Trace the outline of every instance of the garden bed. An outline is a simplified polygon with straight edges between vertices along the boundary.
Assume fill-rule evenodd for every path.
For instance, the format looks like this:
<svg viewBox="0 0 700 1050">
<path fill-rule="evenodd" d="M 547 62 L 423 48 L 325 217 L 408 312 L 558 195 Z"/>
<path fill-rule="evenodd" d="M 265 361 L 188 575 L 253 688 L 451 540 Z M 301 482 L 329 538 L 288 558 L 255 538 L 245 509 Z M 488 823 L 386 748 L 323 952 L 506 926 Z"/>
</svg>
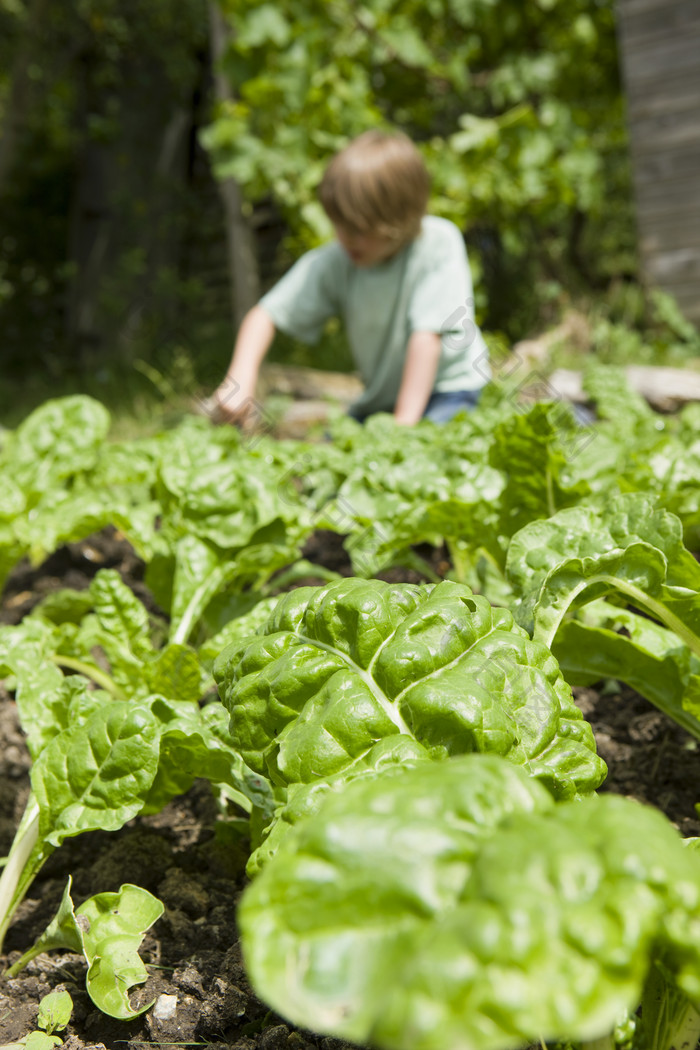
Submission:
<svg viewBox="0 0 700 1050">
<path fill-rule="evenodd" d="M 3 967 L 35 940 L 55 913 L 70 873 L 76 903 L 95 893 L 116 889 L 127 881 L 144 887 L 164 901 L 165 913 L 145 939 L 141 954 L 149 968 L 149 981 L 130 996 L 135 1005 L 155 1000 L 155 1006 L 133 1021 L 115 1021 L 95 1009 L 85 990 L 85 963 L 79 956 L 59 951 L 38 957 L 17 978 L 0 983 L 0 1044 L 18 1040 L 33 1028 L 41 996 L 56 988 L 67 988 L 74 1001 L 73 1017 L 63 1037 L 68 1050 L 102 1045 L 109 1050 L 128 1050 L 148 1044 L 223 1045 L 241 1050 L 299 1050 L 306 1046 L 334 1050 L 342 1043 L 289 1027 L 254 996 L 248 985 L 237 941 L 235 912 L 237 899 L 245 884 L 245 845 L 219 817 L 210 785 L 202 781 L 156 816 L 137 818 L 113 835 L 95 831 L 67 841 L 42 869 L 6 938 Z M 694 806 L 700 799 L 696 741 L 629 688 L 608 682 L 598 688 L 575 689 L 578 705 L 593 727 L 600 753 L 610 770 L 603 789 L 641 800 L 660 808 L 686 837 L 700 834 Z M 99 568 L 116 568 L 143 601 L 149 597 L 142 581 L 143 566 L 126 541 L 110 528 L 82 542 L 63 546 L 36 571 L 22 563 L 14 570 L 4 591 L 0 622 L 17 623 L 44 594 L 60 587 L 84 588 Z M 0 691 L 0 853 L 8 850 L 28 789 L 29 759 L 10 694 Z M 337 535 L 317 532 L 306 545 L 310 559 L 349 576 L 351 569 Z M 435 555 L 434 568 L 441 569 L 439 550 Z M 401 578 L 416 581 L 415 573 L 403 574 Z"/>
</svg>

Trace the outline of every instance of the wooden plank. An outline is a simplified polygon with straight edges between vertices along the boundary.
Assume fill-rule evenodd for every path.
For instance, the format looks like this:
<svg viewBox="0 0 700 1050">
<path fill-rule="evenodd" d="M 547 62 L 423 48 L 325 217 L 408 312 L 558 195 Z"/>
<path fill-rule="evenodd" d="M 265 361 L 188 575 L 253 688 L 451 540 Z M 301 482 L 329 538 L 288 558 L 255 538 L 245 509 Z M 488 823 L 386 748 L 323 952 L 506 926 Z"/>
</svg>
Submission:
<svg viewBox="0 0 700 1050">
<path fill-rule="evenodd" d="M 681 194 L 679 190 L 674 191 L 673 184 L 669 184 L 668 191 L 665 196 L 660 196 L 652 200 L 646 199 L 640 195 L 636 194 L 636 204 L 637 214 L 644 223 L 650 225 L 660 223 L 674 222 L 674 216 L 679 215 L 683 217 L 684 222 L 688 220 L 692 223 L 693 219 L 700 215 L 700 203 L 697 183 L 694 189 Z"/>
<path fill-rule="evenodd" d="M 694 78 L 685 74 L 675 78 L 669 78 L 650 92 L 629 92 L 627 98 L 627 120 L 633 128 L 638 119 L 665 113 L 688 112 L 695 107 L 696 113 L 700 94 L 700 69 Z"/>
<path fill-rule="evenodd" d="M 617 9 L 617 18 L 623 21 L 631 17 L 635 17 L 646 12 L 651 12 L 657 10 L 666 10 L 673 2 L 673 0 L 618 0 Z"/>
<path fill-rule="evenodd" d="M 698 327 L 700 327 L 700 301 L 698 298 L 698 286 L 696 280 L 692 284 L 680 285 L 674 284 L 672 288 L 668 287 L 666 290 L 675 297 L 683 314 Z"/>
<path fill-rule="evenodd" d="M 656 253 L 648 260 L 647 269 L 650 276 L 660 282 L 679 284 L 696 279 L 700 279 L 700 245 L 695 247 L 683 248 Z"/>
<path fill-rule="evenodd" d="M 645 272 L 651 283 L 673 294 L 688 319 L 700 324 L 700 82 L 700 0 L 617 0 L 616 10 L 623 80 L 627 91 L 627 110 L 640 252 Z"/>
<path fill-rule="evenodd" d="M 653 6 L 642 10 L 630 10 L 627 3 L 618 3 L 618 24 L 623 45 L 628 52 L 632 53 L 638 42 L 646 43 L 650 37 L 657 39 L 672 35 L 700 30 L 700 6 L 696 0 L 675 0 L 675 2 L 657 3 Z"/>
<path fill-rule="evenodd" d="M 648 256 L 656 252 L 686 248 L 691 248 L 700 243 L 700 214 L 696 213 L 687 217 L 680 214 L 675 220 L 668 220 L 653 218 L 647 219 L 643 214 L 638 216 L 638 223 L 640 231 L 640 246 L 643 253 Z"/>
<path fill-rule="evenodd" d="M 676 75 L 681 71 L 687 71 L 692 75 L 697 70 L 698 60 L 698 35 L 694 34 L 688 39 L 676 39 L 671 42 L 657 46 L 651 45 L 624 55 L 624 79 L 629 89 L 634 90 L 646 87 L 653 90 L 656 84 L 666 75 Z"/>
<path fill-rule="evenodd" d="M 686 200 L 680 199 L 676 201 L 670 200 L 664 204 L 657 204 L 653 206 L 645 206 L 637 200 L 636 207 L 637 223 L 644 232 L 653 232 L 668 229 L 675 238 L 679 233 L 682 237 L 686 231 L 696 233 L 700 224 L 700 206 L 697 202 L 697 198 L 691 198 Z M 683 244 L 687 243 L 686 237 Z"/>
<path fill-rule="evenodd" d="M 636 156 L 633 147 L 635 184 L 641 187 L 650 182 L 656 183 L 675 178 L 683 179 L 689 177 L 698 177 L 700 170 L 700 143 L 683 148 L 679 148 L 655 154 Z"/>
<path fill-rule="evenodd" d="M 694 177 L 687 178 L 674 178 L 671 172 L 664 180 L 656 180 L 647 182 L 637 187 L 637 202 L 639 206 L 651 212 L 659 205 L 673 205 L 677 201 L 685 201 L 700 209 L 700 168 Z"/>
<path fill-rule="evenodd" d="M 635 156 L 645 156 L 663 149 L 688 149 L 700 144 L 700 120 L 690 112 L 685 119 L 673 114 L 665 114 L 636 121 L 632 129 Z"/>
<path fill-rule="evenodd" d="M 642 205 L 637 201 L 636 208 L 637 222 L 642 232 L 656 235 L 657 232 L 668 230 L 673 243 L 678 247 L 688 246 L 688 236 L 697 234 L 700 224 L 700 207 L 695 199 L 685 202 L 681 198 L 675 203 L 670 199 L 665 206 L 660 204 L 651 207 Z M 682 242 L 678 243 L 678 237 L 682 238 Z"/>
</svg>

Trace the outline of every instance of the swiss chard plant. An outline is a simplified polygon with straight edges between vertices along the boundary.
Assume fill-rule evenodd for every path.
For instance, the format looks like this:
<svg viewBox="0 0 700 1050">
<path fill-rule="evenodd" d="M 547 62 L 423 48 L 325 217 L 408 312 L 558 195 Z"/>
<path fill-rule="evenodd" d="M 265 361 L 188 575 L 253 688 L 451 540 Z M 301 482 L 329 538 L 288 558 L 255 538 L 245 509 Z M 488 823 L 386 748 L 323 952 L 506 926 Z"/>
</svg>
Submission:
<svg viewBox="0 0 700 1050">
<path fill-rule="evenodd" d="M 88 593 L 63 592 L 52 597 L 45 610 L 53 619 L 36 612 L 17 627 L 0 628 L 0 673 L 15 690 L 17 707 L 32 759 L 30 796 L 0 878 L 0 945 L 17 907 L 43 864 L 65 839 L 90 830 L 116 830 L 137 814 L 158 812 L 170 798 L 187 790 L 197 776 L 225 786 L 229 795 L 250 811 L 253 799 L 260 803 L 259 784 L 231 745 L 226 713 L 218 703 L 200 704 L 207 677 L 193 651 L 174 643 L 155 649 L 145 608 L 114 572 L 99 572 Z M 106 667 L 94 656 L 100 650 Z M 64 677 L 61 667 L 75 672 Z"/>
<path fill-rule="evenodd" d="M 599 598 L 582 607 L 573 618 L 564 620 L 555 637 L 552 648 L 567 681 L 573 686 L 591 686 L 605 679 L 620 679 L 642 695 L 696 738 L 700 738 L 700 658 L 682 643 L 675 632 L 632 610 Z"/>
<path fill-rule="evenodd" d="M 697 662 L 700 657 L 700 565 L 684 546 L 680 520 L 643 493 L 629 493 L 601 503 L 568 508 L 546 520 L 532 522 L 515 535 L 508 549 L 507 572 L 517 598 L 514 607 L 516 618 L 539 641 L 576 666 L 576 681 L 601 671 L 628 682 L 700 736 L 700 710 L 697 697 Z M 589 602 L 607 597 L 631 609 L 630 615 L 619 619 L 618 629 L 601 634 L 599 628 L 582 619 L 576 628 L 567 624 L 567 617 Z M 664 687 L 655 673 L 645 685 L 644 668 L 669 657 L 676 670 Z M 662 633 L 639 623 L 635 609 L 666 630 Z M 568 656 L 565 640 L 576 641 L 577 651 Z M 612 604 L 607 619 L 612 624 L 617 611 Z"/>
<path fill-rule="evenodd" d="M 700 1036 L 700 853 L 685 847 L 674 828 L 658 811 L 612 794 L 558 803 L 523 769 L 494 756 L 469 755 L 403 769 L 397 766 L 326 796 L 319 809 L 289 832 L 244 895 L 239 914 L 245 962 L 256 992 L 279 1014 L 304 1028 L 388 1050 L 503 1050 L 548 1042 L 612 1049 L 624 1023 L 638 1050 L 692 1050 Z"/>
<path fill-rule="evenodd" d="M 36 943 L 6 971 L 5 977 L 15 977 L 36 955 L 58 949 L 66 949 L 83 956 L 87 964 L 86 987 L 92 1001 L 105 1014 L 123 1020 L 131 1019 L 146 1011 L 154 1002 L 149 1002 L 135 1009 L 129 999 L 129 989 L 147 980 L 148 973 L 138 953 L 144 934 L 164 912 L 163 904 L 141 887 L 128 884 L 122 885 L 118 892 L 107 892 L 95 895 L 75 909 L 70 895 L 71 881 L 70 876 L 57 913 Z"/>
<path fill-rule="evenodd" d="M 0 450 L 0 475 L 2 479 L 3 497 L 0 513 L 0 588 L 14 564 L 26 555 L 37 565 L 62 542 L 80 538 L 110 522 L 106 499 L 97 491 L 81 491 L 81 480 L 97 463 L 109 428 L 110 418 L 105 408 L 98 402 L 86 397 L 76 396 L 44 403 L 15 430 L 7 435 Z"/>
<path fill-rule="evenodd" d="M 458 584 L 444 581 L 436 586 L 392 585 L 376 580 L 346 579 L 321 588 L 300 588 L 284 596 L 255 636 L 225 649 L 213 667 L 222 700 L 231 713 L 230 734 L 245 763 L 276 786 L 279 799 L 290 807 L 276 818 L 291 823 L 317 801 L 329 780 L 336 786 L 368 770 L 406 760 L 439 760 L 473 751 L 503 755 L 545 784 L 557 798 L 572 798 L 593 791 L 604 780 L 605 766 L 597 756 L 590 726 L 583 719 L 551 653 L 514 624 L 511 614 Z"/>
</svg>

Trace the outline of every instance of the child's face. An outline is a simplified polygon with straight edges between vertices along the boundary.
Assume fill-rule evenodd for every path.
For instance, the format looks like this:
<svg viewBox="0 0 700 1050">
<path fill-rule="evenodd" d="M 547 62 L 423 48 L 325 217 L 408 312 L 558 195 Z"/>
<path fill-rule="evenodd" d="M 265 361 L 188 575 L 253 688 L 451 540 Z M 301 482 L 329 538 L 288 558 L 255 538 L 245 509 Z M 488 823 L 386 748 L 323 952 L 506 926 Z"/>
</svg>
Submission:
<svg viewBox="0 0 700 1050">
<path fill-rule="evenodd" d="M 334 228 L 338 241 L 347 253 L 354 264 L 359 267 L 370 267 L 387 260 L 398 252 L 402 246 L 394 239 L 378 234 L 360 232 L 349 227 L 334 224 Z"/>
</svg>

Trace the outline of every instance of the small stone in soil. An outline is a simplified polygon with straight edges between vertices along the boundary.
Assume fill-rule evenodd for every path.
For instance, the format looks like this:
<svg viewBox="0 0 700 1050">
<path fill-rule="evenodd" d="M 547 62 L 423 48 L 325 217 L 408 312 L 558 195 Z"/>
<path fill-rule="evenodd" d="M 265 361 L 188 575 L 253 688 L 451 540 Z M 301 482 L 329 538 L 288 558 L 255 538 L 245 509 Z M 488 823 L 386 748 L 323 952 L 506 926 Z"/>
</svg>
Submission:
<svg viewBox="0 0 700 1050">
<path fill-rule="evenodd" d="M 160 994 L 153 1008 L 153 1017 L 157 1020 L 163 1021 L 172 1019 L 176 1016 L 177 1010 L 177 995 Z"/>
</svg>

